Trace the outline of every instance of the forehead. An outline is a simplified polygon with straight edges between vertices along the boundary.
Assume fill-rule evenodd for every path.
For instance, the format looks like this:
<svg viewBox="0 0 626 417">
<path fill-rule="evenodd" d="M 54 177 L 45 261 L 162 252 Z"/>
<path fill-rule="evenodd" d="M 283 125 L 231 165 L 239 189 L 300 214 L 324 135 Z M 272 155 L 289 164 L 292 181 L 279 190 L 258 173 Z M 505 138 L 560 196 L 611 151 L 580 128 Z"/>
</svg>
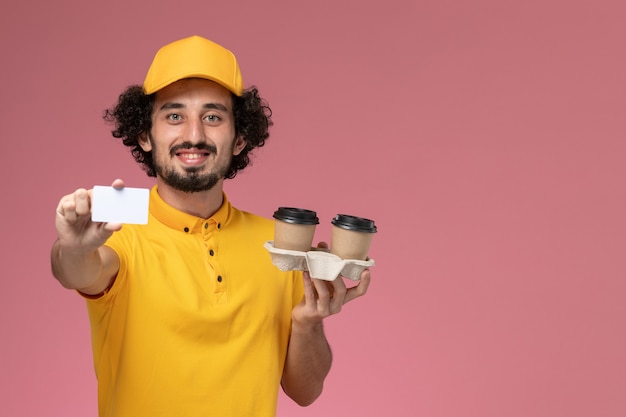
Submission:
<svg viewBox="0 0 626 417">
<path fill-rule="evenodd" d="M 209 103 L 220 103 L 228 109 L 232 109 L 232 93 L 221 85 L 209 80 L 197 78 L 188 78 L 173 83 L 160 90 L 156 94 L 156 104 L 155 109 L 166 103 L 178 103 L 186 105 L 191 105 L 196 104 L 203 105 Z"/>
</svg>

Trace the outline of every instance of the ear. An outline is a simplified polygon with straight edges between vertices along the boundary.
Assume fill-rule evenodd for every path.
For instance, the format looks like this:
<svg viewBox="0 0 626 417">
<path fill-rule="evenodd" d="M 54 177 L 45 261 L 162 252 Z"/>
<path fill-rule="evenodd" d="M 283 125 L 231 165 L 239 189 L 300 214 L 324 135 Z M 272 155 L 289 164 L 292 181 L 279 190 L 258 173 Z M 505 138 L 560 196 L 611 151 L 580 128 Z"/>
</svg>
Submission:
<svg viewBox="0 0 626 417">
<path fill-rule="evenodd" d="M 139 135 L 138 139 L 138 143 L 142 149 L 146 152 L 150 152 L 152 150 L 152 146 L 151 142 L 148 137 L 148 133 L 147 132 L 143 132 Z"/>
<path fill-rule="evenodd" d="M 240 135 L 236 137 L 235 142 L 233 149 L 233 154 L 234 156 L 239 155 L 246 146 L 246 142 L 244 138 Z"/>
</svg>

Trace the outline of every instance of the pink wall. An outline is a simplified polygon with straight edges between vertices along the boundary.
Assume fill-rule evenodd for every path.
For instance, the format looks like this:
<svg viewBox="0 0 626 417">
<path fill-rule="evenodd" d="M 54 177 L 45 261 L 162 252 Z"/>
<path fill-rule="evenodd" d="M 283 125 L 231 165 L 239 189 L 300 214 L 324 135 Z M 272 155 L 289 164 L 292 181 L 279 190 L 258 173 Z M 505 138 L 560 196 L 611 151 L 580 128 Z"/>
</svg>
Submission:
<svg viewBox="0 0 626 417">
<path fill-rule="evenodd" d="M 209 37 L 237 51 L 248 86 L 255 83 L 273 106 L 276 124 L 269 145 L 258 153 L 254 166 L 226 186 L 230 197 L 239 207 L 269 216 L 277 205 L 296 205 L 316 209 L 325 223 L 339 211 L 375 218 L 379 227 L 371 255 L 377 261 L 369 294 L 326 322 L 336 361 L 322 398 L 308 409 L 299 409 L 281 396 L 279 416 L 577 417 L 626 415 L 626 226 L 625 157 L 626 63 L 623 1 L 542 1 L 450 0 L 211 2 L 27 0 L 11 3 L 0 13 L 3 135 L 2 274 L 0 290 L 0 415 L 15 417 L 50 416 L 85 417 L 96 416 L 95 386 L 85 308 L 80 298 L 56 284 L 49 271 L 48 252 L 54 237 L 54 210 L 60 196 L 84 185 L 107 184 L 119 176 L 132 186 L 151 185 L 120 143 L 115 143 L 99 116 L 127 84 L 140 83 L 155 50 L 166 42 L 195 33 Z M 321 226 L 317 238 L 328 239 L 329 227 Z"/>
</svg>

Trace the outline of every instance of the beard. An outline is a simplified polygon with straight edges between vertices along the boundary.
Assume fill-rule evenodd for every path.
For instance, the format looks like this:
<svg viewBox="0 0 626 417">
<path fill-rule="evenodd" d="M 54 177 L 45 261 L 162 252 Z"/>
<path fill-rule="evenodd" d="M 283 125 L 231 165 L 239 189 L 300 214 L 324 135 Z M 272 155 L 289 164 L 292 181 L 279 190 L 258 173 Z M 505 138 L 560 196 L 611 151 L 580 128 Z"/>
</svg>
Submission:
<svg viewBox="0 0 626 417">
<path fill-rule="evenodd" d="M 160 165 L 155 162 L 155 170 L 158 176 L 160 176 L 165 183 L 173 188 L 186 193 L 191 193 L 205 191 L 212 189 L 225 174 L 219 175 L 215 172 L 211 172 L 203 174 L 199 173 L 197 168 L 186 168 L 184 173 L 180 173 L 171 168 L 167 168 Z"/>
<path fill-rule="evenodd" d="M 191 193 L 205 191 L 212 189 L 218 182 L 226 176 L 232 160 L 233 143 L 230 148 L 225 150 L 224 158 L 218 157 L 216 147 L 205 143 L 193 144 L 186 142 L 171 148 L 169 154 L 170 159 L 175 159 L 178 149 L 186 149 L 195 148 L 199 150 L 208 150 L 214 158 L 216 164 L 210 172 L 201 173 L 202 167 L 188 167 L 184 168 L 184 172 L 179 172 L 173 167 L 160 162 L 154 142 L 150 136 L 153 148 L 152 157 L 156 174 L 168 185 L 177 190 L 187 193 Z"/>
</svg>

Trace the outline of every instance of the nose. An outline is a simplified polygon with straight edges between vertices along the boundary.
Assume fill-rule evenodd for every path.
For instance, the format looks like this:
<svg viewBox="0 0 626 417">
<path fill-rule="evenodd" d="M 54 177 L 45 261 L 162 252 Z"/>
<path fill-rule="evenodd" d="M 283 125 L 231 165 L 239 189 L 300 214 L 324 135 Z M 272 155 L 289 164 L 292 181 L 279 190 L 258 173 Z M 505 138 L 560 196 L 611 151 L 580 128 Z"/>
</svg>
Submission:
<svg viewBox="0 0 626 417">
<path fill-rule="evenodd" d="M 204 126 L 201 120 L 195 118 L 188 120 L 185 132 L 184 140 L 193 144 L 206 142 L 206 139 L 204 130 Z"/>
</svg>

